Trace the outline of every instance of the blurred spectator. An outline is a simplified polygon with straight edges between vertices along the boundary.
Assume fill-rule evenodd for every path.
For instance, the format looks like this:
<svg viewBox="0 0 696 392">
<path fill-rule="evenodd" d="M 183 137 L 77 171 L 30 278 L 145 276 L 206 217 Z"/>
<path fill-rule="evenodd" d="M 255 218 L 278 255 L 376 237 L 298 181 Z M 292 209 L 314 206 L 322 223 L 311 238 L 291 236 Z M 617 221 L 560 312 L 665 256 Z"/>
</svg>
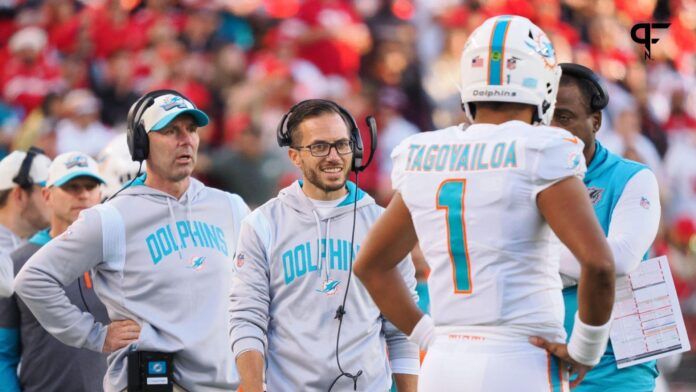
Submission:
<svg viewBox="0 0 696 392">
<path fill-rule="evenodd" d="M 238 135 L 234 142 L 230 142 L 211 153 L 210 156 L 200 155 L 197 170 L 203 173 L 221 189 L 230 192 L 238 194 L 245 200 L 252 209 L 266 202 L 278 192 L 278 181 L 287 169 L 286 163 L 282 161 L 270 153 L 265 151 L 263 146 L 260 142 L 261 138 L 260 131 L 250 124 Z"/>
<path fill-rule="evenodd" d="M 95 157 L 104 146 L 113 138 L 114 134 L 104 125 L 100 122 L 99 117 L 100 104 L 98 100 L 90 90 L 81 89 L 69 92 L 64 98 L 64 106 L 66 117 L 57 124 L 56 131 L 56 152 L 60 154 L 72 151 L 80 151 Z"/>
<path fill-rule="evenodd" d="M 336 74 L 347 77 L 357 74 L 360 64 L 360 55 L 365 53 L 371 47 L 371 39 L 369 31 L 349 1 L 343 0 L 305 0 L 301 5 L 297 16 L 299 21 L 296 38 L 300 44 L 299 51 L 299 56 L 313 63 L 326 75 Z"/>
<path fill-rule="evenodd" d="M 56 63 L 44 52 L 47 42 L 47 37 L 45 31 L 38 27 L 26 27 L 15 33 L 11 38 L 8 44 L 8 48 L 11 55 L 0 71 L 0 87 L 4 99 L 23 110 L 22 117 L 41 104 L 45 95 L 59 90 L 61 86 L 60 70 Z"/>
<path fill-rule="evenodd" d="M 627 106 L 620 111 L 614 120 L 613 129 L 614 132 L 608 133 L 601 138 L 602 143 L 610 150 L 626 158 L 643 163 L 652 169 L 657 177 L 659 182 L 663 182 L 662 162 L 658 153 L 655 147 L 646 136 L 642 134 L 639 114 L 633 106 Z"/>
<path fill-rule="evenodd" d="M 696 119 L 692 114 L 687 111 L 687 92 L 683 89 L 679 88 L 672 93 L 671 100 L 671 112 L 667 122 L 663 125 L 664 129 L 669 135 L 672 138 L 678 140 L 680 135 L 696 131 Z"/>
<path fill-rule="evenodd" d="M 50 156 L 55 156 L 55 132 L 57 123 L 61 117 L 63 112 L 62 101 L 63 99 L 61 95 L 53 93 L 49 93 L 44 99 L 41 105 L 30 112 L 22 124 L 12 143 L 12 150 L 28 150 L 29 147 L 34 146 L 41 148 Z"/>
<path fill-rule="evenodd" d="M 0 100 L 0 159 L 9 153 L 9 147 L 17 129 L 21 125 L 21 120 L 19 114 L 14 108 L 6 104 Z"/>
<path fill-rule="evenodd" d="M 677 293 L 682 303 L 683 311 L 689 314 L 696 314 L 696 221 L 686 216 L 677 219 L 669 228 L 666 254 L 670 263 L 670 266 L 673 271 Z"/>
<path fill-rule="evenodd" d="M 104 124 L 114 127 L 120 124 L 125 124 L 128 111 L 131 105 L 137 100 L 139 96 L 134 90 L 134 85 L 133 64 L 127 51 L 116 51 L 104 62 L 101 63 L 101 67 L 93 69 L 93 84 L 95 93 L 97 94 L 102 103 L 101 118 Z"/>
<path fill-rule="evenodd" d="M 466 24 L 470 15 L 464 8 L 458 8 L 442 15 L 441 24 L 445 29 L 445 47 L 438 57 L 432 63 L 427 70 L 424 80 L 424 86 L 429 96 L 434 102 L 433 120 L 437 129 L 466 121 L 461 106 L 461 99 L 458 87 L 460 83 L 460 57 L 469 33 Z"/>
<path fill-rule="evenodd" d="M 679 216 L 687 216 L 696 222 L 696 128 L 684 132 L 683 136 L 679 137 L 678 142 L 672 143 L 665 158 L 665 169 L 669 182 L 670 197 L 668 208 L 670 219 Z"/>
<path fill-rule="evenodd" d="M 378 94 L 376 119 L 379 126 L 378 140 L 377 163 L 379 172 L 380 182 L 378 189 L 377 201 L 386 204 L 391 197 L 392 191 L 390 178 L 392 168 L 391 153 L 396 146 L 403 140 L 408 137 L 419 132 L 418 128 L 403 117 L 400 111 L 405 107 L 408 99 L 406 95 L 400 90 L 392 87 L 384 87 L 378 91 Z"/>
<path fill-rule="evenodd" d="M 203 10 L 196 10 L 189 14 L 185 24 L 184 30 L 182 31 L 181 38 L 189 53 L 206 53 L 211 52 L 218 47 L 220 43 L 215 35 L 217 29 L 219 24 L 219 19 L 218 14 L 209 10 L 201 9 Z"/>
</svg>

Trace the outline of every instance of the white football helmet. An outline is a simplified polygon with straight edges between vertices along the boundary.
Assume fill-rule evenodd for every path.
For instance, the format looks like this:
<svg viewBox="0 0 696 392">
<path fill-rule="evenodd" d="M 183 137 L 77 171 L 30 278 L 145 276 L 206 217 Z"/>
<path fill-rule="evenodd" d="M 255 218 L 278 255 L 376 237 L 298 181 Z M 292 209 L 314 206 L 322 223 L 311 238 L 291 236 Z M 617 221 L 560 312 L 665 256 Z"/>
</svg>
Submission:
<svg viewBox="0 0 696 392">
<path fill-rule="evenodd" d="M 110 197 L 136 176 L 139 169 L 139 162 L 133 161 L 127 146 L 126 134 L 122 133 L 113 138 L 102 151 L 98 154 L 97 159 L 100 172 L 106 182 L 103 193 L 104 198 Z M 146 170 L 144 161 L 142 171 Z"/>
<path fill-rule="evenodd" d="M 529 20 L 519 16 L 504 15 L 490 18 L 473 32 L 466 43 L 461 58 L 461 96 L 464 109 L 469 120 L 473 122 L 471 103 L 485 101 L 513 102 L 534 105 L 537 109 L 534 122 L 548 125 L 552 119 L 561 73 L 561 69 L 557 62 L 554 49 L 546 34 Z"/>
</svg>

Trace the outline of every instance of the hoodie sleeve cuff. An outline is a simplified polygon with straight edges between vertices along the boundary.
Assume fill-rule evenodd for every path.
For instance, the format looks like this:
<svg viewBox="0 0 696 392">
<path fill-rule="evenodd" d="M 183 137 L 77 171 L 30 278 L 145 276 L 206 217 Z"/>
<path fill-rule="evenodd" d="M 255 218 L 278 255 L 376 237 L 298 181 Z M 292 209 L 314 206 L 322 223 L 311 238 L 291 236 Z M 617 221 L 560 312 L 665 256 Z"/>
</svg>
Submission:
<svg viewBox="0 0 696 392">
<path fill-rule="evenodd" d="M 420 368 L 420 363 L 419 359 L 415 358 L 398 358 L 390 361 L 390 365 L 392 373 L 399 374 L 403 374 L 418 375 Z"/>
<path fill-rule="evenodd" d="M 102 352 L 107 332 L 108 327 L 97 322 L 95 323 L 83 345 L 83 348 L 88 349 L 92 351 L 98 352 Z"/>
<path fill-rule="evenodd" d="M 260 352 L 263 356 L 265 351 L 263 342 L 259 339 L 255 337 L 245 337 L 233 342 L 232 346 L 232 350 L 236 358 L 244 352 L 254 350 Z"/>
</svg>

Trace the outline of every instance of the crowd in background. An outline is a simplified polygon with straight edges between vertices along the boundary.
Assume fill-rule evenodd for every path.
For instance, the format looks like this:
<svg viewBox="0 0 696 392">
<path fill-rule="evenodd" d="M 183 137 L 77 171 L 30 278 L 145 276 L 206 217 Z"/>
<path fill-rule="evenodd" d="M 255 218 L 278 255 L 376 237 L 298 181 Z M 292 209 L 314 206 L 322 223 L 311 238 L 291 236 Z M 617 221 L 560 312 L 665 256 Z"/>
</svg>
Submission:
<svg viewBox="0 0 696 392">
<path fill-rule="evenodd" d="M 626 0 L 604 1 L 578 0 L 437 0 L 43 0 L 0 1 L 0 158 L 12 150 L 40 146 L 52 157 L 63 152 L 79 150 L 96 156 L 116 134 L 123 133 L 128 109 L 141 93 L 158 88 L 173 88 L 183 93 L 211 116 L 211 124 L 202 129 L 197 176 L 209 184 L 240 194 L 252 207 L 262 204 L 298 175 L 276 143 L 276 124 L 291 105 L 303 99 L 320 97 L 335 100 L 348 109 L 364 129 L 364 116 L 375 114 L 380 134 L 375 164 L 360 177 L 360 185 L 384 204 L 391 196 L 389 153 L 401 140 L 409 135 L 464 122 L 459 96 L 459 58 L 468 34 L 486 18 L 501 14 L 525 15 L 549 34 L 560 62 L 576 61 L 598 71 L 607 86 L 611 97 L 598 138 L 609 149 L 650 166 L 657 175 L 662 189 L 664 220 L 653 252 L 668 255 L 693 341 L 696 336 L 696 0 Z M 631 40 L 631 26 L 646 21 L 671 22 L 669 29 L 653 29 L 650 58 L 646 58 L 646 47 Z"/>
</svg>

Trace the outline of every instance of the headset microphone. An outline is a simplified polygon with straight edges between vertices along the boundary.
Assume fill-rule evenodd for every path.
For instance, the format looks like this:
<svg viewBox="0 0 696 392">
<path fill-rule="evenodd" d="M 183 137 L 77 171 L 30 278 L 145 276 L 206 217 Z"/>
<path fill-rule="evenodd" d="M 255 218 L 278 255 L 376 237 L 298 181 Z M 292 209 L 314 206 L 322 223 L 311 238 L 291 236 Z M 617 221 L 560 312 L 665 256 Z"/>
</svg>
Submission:
<svg viewBox="0 0 696 392">
<path fill-rule="evenodd" d="M 352 276 L 354 253 L 354 241 L 356 220 L 359 183 L 359 172 L 364 170 L 369 166 L 373 159 L 377 146 L 377 127 L 375 118 L 369 115 L 366 119 L 366 123 L 370 132 L 370 154 L 366 163 L 362 165 L 363 153 L 362 139 L 358 137 L 356 143 L 356 151 L 359 151 L 359 158 L 354 154 L 354 161 L 353 170 L 355 174 L 355 179 L 356 189 L 353 204 L 353 221 L 351 233 L 349 265 L 349 272 L 343 299 L 342 304 L 338 307 L 335 317 L 339 322 L 336 343 L 336 359 L 339 370 L 342 373 L 336 377 L 330 386 L 328 390 L 330 392 L 339 379 L 344 376 L 353 380 L 354 386 L 354 390 L 357 390 L 357 381 L 364 371 L 360 370 L 354 374 L 348 373 L 342 369 L 339 357 L 340 348 L 339 350 L 340 334 L 343 320 L 346 313 L 345 307 Z"/>
</svg>

